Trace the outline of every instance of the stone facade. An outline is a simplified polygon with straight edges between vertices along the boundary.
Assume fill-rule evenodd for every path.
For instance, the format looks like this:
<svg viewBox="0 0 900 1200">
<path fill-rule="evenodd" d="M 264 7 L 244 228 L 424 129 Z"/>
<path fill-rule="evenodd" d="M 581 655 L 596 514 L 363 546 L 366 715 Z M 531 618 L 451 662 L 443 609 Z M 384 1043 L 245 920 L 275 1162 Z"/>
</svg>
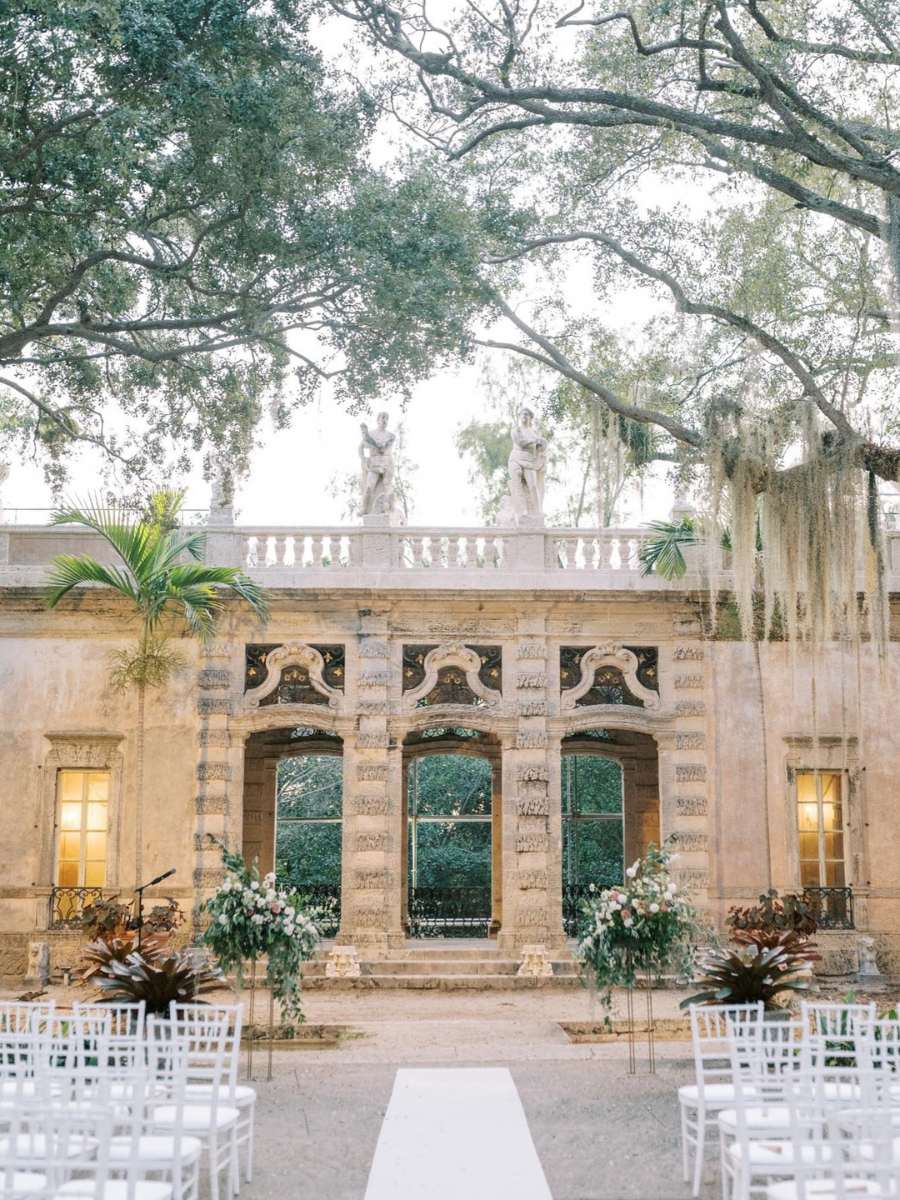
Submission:
<svg viewBox="0 0 900 1200">
<path fill-rule="evenodd" d="M 434 726 L 466 726 L 487 735 L 494 774 L 492 927 L 502 947 L 562 949 L 561 755 L 591 731 L 608 730 L 614 744 L 594 749 L 621 760 L 625 777 L 626 853 L 639 853 L 647 841 L 672 838 L 680 879 L 714 920 L 767 888 L 794 889 L 800 884 L 794 774 L 812 768 L 840 771 L 846 780 L 846 871 L 853 888 L 856 928 L 872 933 L 885 962 L 900 962 L 900 837 L 893 811 L 896 763 L 900 757 L 900 649 L 894 640 L 883 668 L 863 649 L 859 665 L 837 647 L 821 654 L 815 666 L 815 725 L 812 668 L 783 645 L 704 640 L 691 587 L 625 584 L 600 568 L 576 580 L 547 566 L 548 534 L 527 532 L 510 552 L 510 572 L 490 578 L 484 566 L 488 538 L 459 545 L 465 563 L 439 589 L 410 571 L 341 576 L 340 584 L 326 591 L 324 568 L 305 580 L 276 562 L 257 574 L 273 588 L 272 616 L 264 632 L 237 606 L 229 606 L 214 643 L 204 647 L 187 638 L 179 648 L 187 664 L 162 691 L 148 694 L 143 735 L 143 803 L 138 809 L 138 710 L 135 696 L 109 693 L 109 653 L 129 644 L 135 629 L 124 604 L 100 591 L 86 591 L 48 613 L 38 591 L 38 556 L 0 571 L 0 753 L 5 802 L 0 808 L 0 844 L 5 865 L 0 890 L 0 970 L 11 977 L 25 971 L 31 941 L 47 940 L 56 844 L 56 774 L 67 768 L 95 766 L 110 771 L 108 891 L 125 895 L 138 883 L 174 866 L 178 873 L 160 889 L 193 911 L 221 876 L 216 839 L 271 861 L 272 801 L 278 754 L 253 750 L 258 735 L 308 726 L 328 736 L 343 760 L 342 913 L 339 940 L 369 957 L 386 954 L 407 937 L 404 768 L 411 740 Z M 245 690 L 246 646 L 261 642 L 292 648 L 285 662 L 303 662 L 305 647 L 343 647 L 342 686 L 321 682 L 322 702 L 259 702 Z M 560 675 L 561 650 L 592 652 L 591 663 L 631 662 L 631 647 L 651 647 L 657 656 L 653 703 L 584 703 L 592 693 L 565 698 Z M 435 646 L 429 669 L 437 681 L 444 662 L 469 679 L 472 704 L 421 704 L 402 688 L 405 645 Z M 466 658 L 473 646 L 500 647 L 500 687 L 487 687 Z M 389 548 L 402 536 L 427 552 L 429 537 L 391 530 L 379 535 Z M 70 547 L 63 535 L 44 531 L 50 554 Z M 228 532 L 215 535 L 223 552 L 243 542 Z M 530 553 L 533 567 L 511 561 Z"/>
</svg>

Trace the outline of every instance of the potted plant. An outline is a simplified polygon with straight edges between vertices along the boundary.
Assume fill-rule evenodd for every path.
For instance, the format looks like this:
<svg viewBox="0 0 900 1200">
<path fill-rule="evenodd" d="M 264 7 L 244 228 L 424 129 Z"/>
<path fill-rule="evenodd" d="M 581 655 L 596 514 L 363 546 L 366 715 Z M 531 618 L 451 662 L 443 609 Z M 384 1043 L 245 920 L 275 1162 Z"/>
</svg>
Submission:
<svg viewBox="0 0 900 1200">
<path fill-rule="evenodd" d="M 789 1015 L 789 1010 L 777 1002 L 779 997 L 808 990 L 810 984 L 811 964 L 819 957 L 806 937 L 791 930 L 773 931 L 748 930 L 735 932 L 737 946 L 714 949 L 705 957 L 699 982 L 702 990 L 680 1003 L 683 1009 L 693 1004 L 732 1005 L 762 1002 L 768 1015 L 776 1017 Z"/>
</svg>

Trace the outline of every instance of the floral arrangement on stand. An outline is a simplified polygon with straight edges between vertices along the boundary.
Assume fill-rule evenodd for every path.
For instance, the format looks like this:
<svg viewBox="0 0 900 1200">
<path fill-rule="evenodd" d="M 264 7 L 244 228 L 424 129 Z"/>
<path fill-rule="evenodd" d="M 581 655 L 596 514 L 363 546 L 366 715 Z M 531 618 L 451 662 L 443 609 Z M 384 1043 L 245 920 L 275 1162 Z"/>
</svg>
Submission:
<svg viewBox="0 0 900 1200">
<path fill-rule="evenodd" d="M 274 872 L 261 878 L 256 864 L 248 866 L 240 855 L 229 851 L 218 842 L 227 871 L 226 877 L 215 894 L 203 905 L 211 920 L 204 934 L 204 943 L 215 954 L 222 970 L 235 972 L 241 980 L 245 962 L 255 964 L 257 959 L 266 956 L 266 983 L 272 998 L 278 1001 L 283 1017 L 303 1021 L 300 994 L 300 972 L 302 963 L 312 957 L 320 940 L 319 928 L 303 908 L 302 896 L 278 887 Z"/>
<path fill-rule="evenodd" d="M 651 978 L 667 968 L 678 975 L 690 976 L 693 969 L 694 947 L 700 930 L 696 910 L 671 877 L 670 867 L 673 857 L 670 853 L 651 844 L 646 854 L 626 870 L 625 884 L 592 891 L 582 903 L 582 921 L 578 952 L 602 996 L 604 1005 L 609 1011 L 613 987 L 635 989 L 640 973 Z"/>
</svg>

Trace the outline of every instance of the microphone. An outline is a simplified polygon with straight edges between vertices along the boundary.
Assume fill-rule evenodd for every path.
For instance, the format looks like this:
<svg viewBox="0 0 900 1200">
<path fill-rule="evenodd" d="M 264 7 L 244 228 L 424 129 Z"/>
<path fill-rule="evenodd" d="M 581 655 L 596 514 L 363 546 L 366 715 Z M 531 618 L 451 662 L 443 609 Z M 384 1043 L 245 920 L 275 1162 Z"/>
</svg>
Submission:
<svg viewBox="0 0 900 1200">
<path fill-rule="evenodd" d="M 157 885 L 163 881 L 176 873 L 176 868 L 171 868 L 142 886 L 141 890 Z"/>
</svg>

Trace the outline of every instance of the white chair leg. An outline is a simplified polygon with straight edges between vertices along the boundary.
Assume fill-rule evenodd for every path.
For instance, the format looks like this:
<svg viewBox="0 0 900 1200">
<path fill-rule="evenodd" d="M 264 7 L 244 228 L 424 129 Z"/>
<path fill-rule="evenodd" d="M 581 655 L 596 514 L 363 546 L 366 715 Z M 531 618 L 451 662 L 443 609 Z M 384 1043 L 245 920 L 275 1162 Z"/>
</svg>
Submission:
<svg viewBox="0 0 900 1200">
<path fill-rule="evenodd" d="M 252 1181 L 255 1125 L 255 1109 L 252 1105 L 249 1110 L 249 1119 L 245 1169 L 245 1179 L 248 1183 Z"/>
<path fill-rule="evenodd" d="M 706 1129 L 706 1113 L 705 1108 L 702 1104 L 697 1111 L 697 1120 L 694 1171 L 692 1189 L 692 1196 L 696 1198 L 699 1194 L 702 1180 L 704 1161 Z"/>
<path fill-rule="evenodd" d="M 681 1138 L 683 1179 L 686 1184 L 690 1179 L 689 1148 L 688 1139 L 687 1106 L 684 1104 L 680 1104 L 681 1126 Z"/>
<path fill-rule="evenodd" d="M 239 1154 L 238 1150 L 237 1129 L 236 1125 L 232 1131 L 229 1150 L 229 1178 L 230 1190 L 233 1197 L 239 1195 L 240 1185 Z"/>
<path fill-rule="evenodd" d="M 210 1200 L 219 1200 L 219 1172 L 220 1168 L 217 1141 L 215 1134 L 211 1134 L 208 1149 Z"/>
</svg>

